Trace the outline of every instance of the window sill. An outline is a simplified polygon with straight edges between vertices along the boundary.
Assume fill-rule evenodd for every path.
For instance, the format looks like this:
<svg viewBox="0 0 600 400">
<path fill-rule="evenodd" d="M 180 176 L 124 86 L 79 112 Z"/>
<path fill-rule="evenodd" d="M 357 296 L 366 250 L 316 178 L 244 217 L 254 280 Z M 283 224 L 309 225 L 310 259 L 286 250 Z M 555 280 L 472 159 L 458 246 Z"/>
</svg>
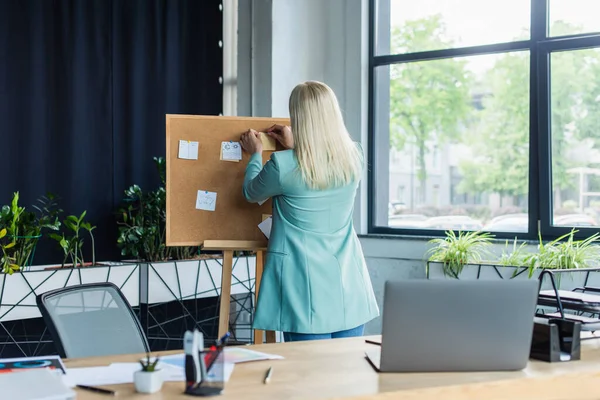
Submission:
<svg viewBox="0 0 600 400">
<path fill-rule="evenodd" d="M 443 238 L 444 236 L 413 235 L 403 234 L 394 234 L 372 233 L 366 234 L 359 234 L 357 235 L 359 239 L 374 239 L 391 240 L 418 241 L 420 242 L 429 241 L 433 239 Z M 494 238 L 489 241 L 493 244 L 499 244 L 504 245 L 508 242 L 509 245 L 512 245 L 514 239 Z M 518 244 L 525 243 L 528 245 L 538 245 L 538 240 L 522 239 L 518 239 L 517 242 Z"/>
</svg>

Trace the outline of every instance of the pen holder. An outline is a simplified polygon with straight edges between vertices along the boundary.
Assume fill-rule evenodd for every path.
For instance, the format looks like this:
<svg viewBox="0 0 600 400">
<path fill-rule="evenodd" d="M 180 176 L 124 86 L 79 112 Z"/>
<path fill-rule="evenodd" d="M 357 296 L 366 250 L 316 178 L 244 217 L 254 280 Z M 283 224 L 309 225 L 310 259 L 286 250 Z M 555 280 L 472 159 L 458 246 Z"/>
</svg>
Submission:
<svg viewBox="0 0 600 400">
<path fill-rule="evenodd" d="M 192 382 L 186 382 L 185 394 L 195 396 L 211 396 L 220 395 L 224 388 L 225 379 L 224 372 L 224 353 L 221 347 L 215 350 L 200 351 L 200 357 L 205 360 L 207 371 L 207 376 L 198 383 Z"/>
</svg>

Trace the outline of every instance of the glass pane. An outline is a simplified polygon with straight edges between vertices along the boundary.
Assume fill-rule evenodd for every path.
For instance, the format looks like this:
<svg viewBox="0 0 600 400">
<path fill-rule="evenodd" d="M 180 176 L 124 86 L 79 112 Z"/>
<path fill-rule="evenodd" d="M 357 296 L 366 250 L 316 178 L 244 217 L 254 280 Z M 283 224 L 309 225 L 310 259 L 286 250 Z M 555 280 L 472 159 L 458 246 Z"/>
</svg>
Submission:
<svg viewBox="0 0 600 400">
<path fill-rule="evenodd" d="M 483 1 L 479 0 L 421 0 L 417 1 L 399 0 L 378 0 L 378 36 L 376 53 L 379 55 L 405 53 L 508 42 L 516 40 L 526 40 L 530 38 L 529 30 L 530 24 L 530 0 Z"/>
<path fill-rule="evenodd" d="M 560 36 L 578 34 L 583 33 L 600 32 L 600 0 L 550 0 L 549 7 L 550 26 L 549 31 L 550 36 Z"/>
<path fill-rule="evenodd" d="M 553 224 L 557 226 L 581 227 L 586 226 L 597 226 L 600 215 L 600 49 L 580 50 L 551 53 L 551 107 Z"/>
<path fill-rule="evenodd" d="M 493 231 L 524 232 L 528 230 L 529 124 L 529 52 L 512 52 L 508 53 L 399 64 L 377 68 L 376 83 L 377 102 L 375 114 L 376 122 L 376 222 L 381 226 L 399 228 L 473 230 L 485 229 Z M 381 159 L 386 159 L 387 166 L 382 164 Z"/>
</svg>

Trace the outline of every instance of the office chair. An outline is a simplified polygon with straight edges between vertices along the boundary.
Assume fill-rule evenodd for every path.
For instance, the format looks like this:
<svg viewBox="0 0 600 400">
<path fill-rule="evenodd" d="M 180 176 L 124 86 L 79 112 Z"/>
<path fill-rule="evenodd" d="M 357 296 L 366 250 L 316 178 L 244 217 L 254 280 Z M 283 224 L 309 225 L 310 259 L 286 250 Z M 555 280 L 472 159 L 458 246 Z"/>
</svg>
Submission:
<svg viewBox="0 0 600 400">
<path fill-rule="evenodd" d="M 139 353 L 145 353 L 149 351 L 148 343 L 140 324 L 128 302 L 117 286 L 111 283 L 94 283 L 67 287 L 40 294 L 36 297 L 36 302 L 61 357 L 66 358 L 74 358 Z"/>
</svg>

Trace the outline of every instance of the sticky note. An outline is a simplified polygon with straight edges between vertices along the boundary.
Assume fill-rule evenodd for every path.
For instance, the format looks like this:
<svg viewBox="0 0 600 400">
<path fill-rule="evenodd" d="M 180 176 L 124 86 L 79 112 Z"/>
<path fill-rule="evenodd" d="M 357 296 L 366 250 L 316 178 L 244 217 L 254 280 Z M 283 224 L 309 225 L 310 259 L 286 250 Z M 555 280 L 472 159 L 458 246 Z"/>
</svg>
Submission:
<svg viewBox="0 0 600 400">
<path fill-rule="evenodd" d="M 263 150 L 268 151 L 275 151 L 276 149 L 276 143 L 275 139 L 268 135 L 264 132 L 260 132 L 260 138 L 262 142 L 263 146 Z"/>
<path fill-rule="evenodd" d="M 180 140 L 179 145 L 178 158 L 183 159 L 198 160 L 198 142 L 184 140 Z"/>
<path fill-rule="evenodd" d="M 221 159 L 225 161 L 234 161 L 239 162 L 242 158 L 242 150 L 241 146 L 239 142 L 230 141 L 228 142 L 222 142 L 221 151 Z"/>
<path fill-rule="evenodd" d="M 272 216 L 269 216 L 269 217 L 262 221 L 258 226 L 261 231 L 265 236 L 268 240 L 270 237 L 270 235 L 272 227 Z"/>
<path fill-rule="evenodd" d="M 198 158 L 198 147 L 199 143 L 194 141 L 190 141 L 192 142 L 189 142 L 188 151 L 188 159 L 193 160 L 197 160 Z"/>
<path fill-rule="evenodd" d="M 196 209 L 201 210 L 211 211 L 215 211 L 216 206 L 217 192 L 211 192 L 203 190 L 198 190 L 197 194 L 196 205 Z"/>
</svg>

